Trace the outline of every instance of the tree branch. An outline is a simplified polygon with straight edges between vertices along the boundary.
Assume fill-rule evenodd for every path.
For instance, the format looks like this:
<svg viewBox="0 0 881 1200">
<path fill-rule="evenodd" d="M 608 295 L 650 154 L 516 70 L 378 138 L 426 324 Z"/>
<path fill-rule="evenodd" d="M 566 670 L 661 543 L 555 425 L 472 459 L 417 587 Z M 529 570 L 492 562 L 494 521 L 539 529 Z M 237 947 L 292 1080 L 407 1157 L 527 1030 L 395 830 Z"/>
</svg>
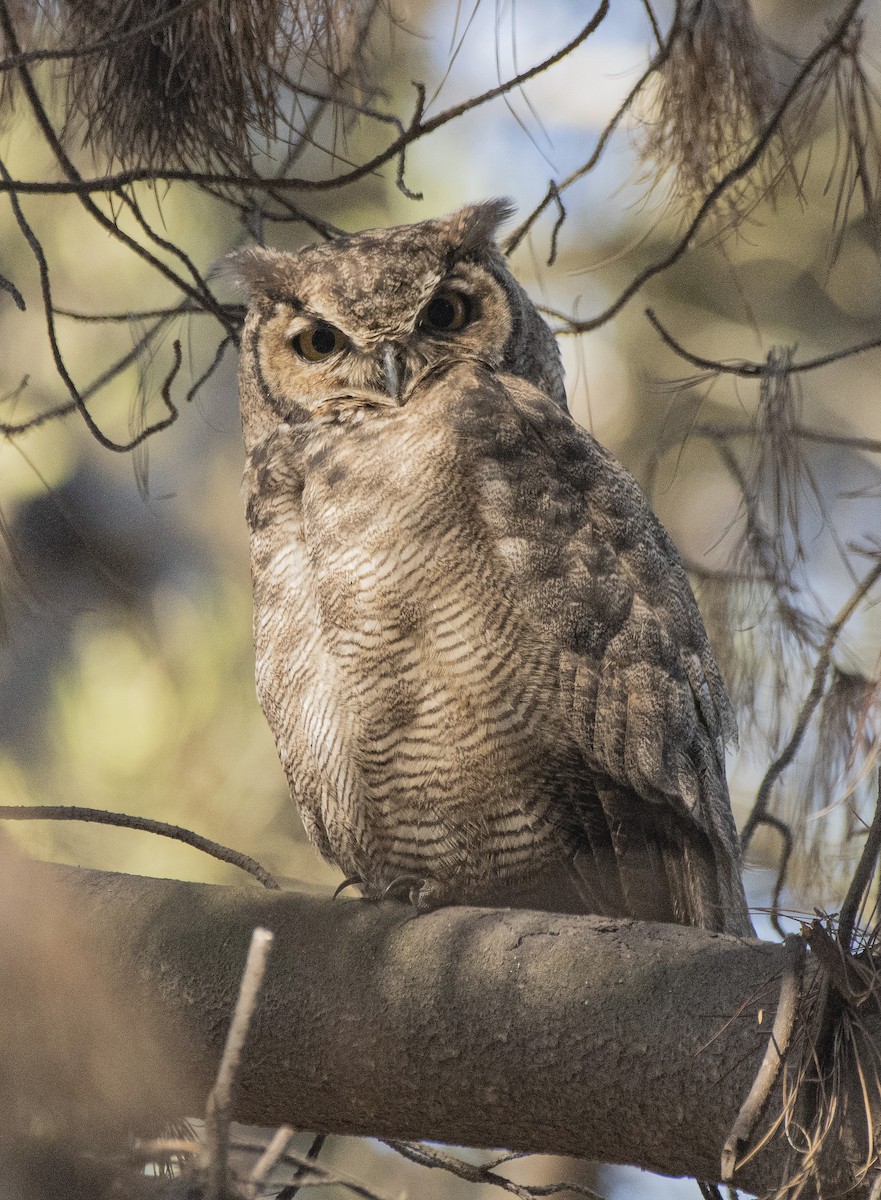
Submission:
<svg viewBox="0 0 881 1200">
<path fill-rule="evenodd" d="M 329 902 L 305 897 L 42 866 L 37 869 L 68 885 L 75 905 L 124 975 L 146 986 L 167 1029 L 183 1033 L 178 1093 L 168 1096 L 169 1117 L 200 1112 L 216 1070 L 239 987 L 242 959 L 254 927 L 272 929 L 275 941 L 242 1068 L 234 1116 L 241 1121 L 362 1135 L 571 1154 L 706 1179 L 718 1179 L 720 1151 L 765 1055 L 771 1024 L 767 1017 L 788 962 L 784 947 L 675 926 L 509 910 L 447 908 L 419 918 L 399 903 Z M 737 1185 L 761 1193 L 774 1188 L 791 1167 L 783 1138 L 769 1142 L 734 1178 Z M 881 1035 L 881 1018 L 873 1010 L 865 1020 L 874 1041 Z M 779 1085 L 769 1098 L 768 1121 L 782 1110 Z M 857 1112 L 849 1118 L 856 1145 L 866 1132 Z M 808 964 L 806 991 L 816 969 Z"/>
<path fill-rule="evenodd" d="M 132 183 L 143 182 L 155 183 L 180 181 L 211 186 L 230 186 L 242 190 L 255 189 L 264 192 L 270 184 L 274 191 L 317 192 L 340 188 L 358 182 L 391 160 L 400 161 L 400 156 L 410 145 L 462 116 L 506 94 L 553 67 L 590 37 L 604 20 L 609 10 L 609 0 L 601 0 L 597 10 L 572 39 L 543 60 L 482 93 L 442 111 L 433 117 L 425 119 L 420 97 L 413 116 L 401 134 L 370 160 L 337 175 L 318 179 L 306 177 L 269 178 L 237 172 L 202 172 L 190 170 L 142 167 L 120 170 L 98 178 L 86 179 L 66 167 L 67 157 L 56 138 L 52 148 L 66 176 L 65 181 L 0 180 L 0 193 L 11 191 L 22 194 L 72 194 L 85 198 L 94 192 L 114 192 Z M 11 31 L 6 34 L 13 49 L 24 84 L 26 69 Z M 0 2 L 0 14 L 5 13 L 4 2 Z M 179 279 L 174 280 L 185 291 Z"/>
<path fill-rule="evenodd" d="M 613 301 L 601 312 L 592 318 L 570 321 L 566 333 L 590 332 L 611 320 L 648 281 L 677 263 L 692 246 L 694 239 L 721 197 L 735 184 L 745 179 L 760 161 L 791 107 L 821 61 L 845 39 L 863 0 L 849 0 L 841 15 L 826 37 L 804 61 L 774 111 L 746 154 L 710 188 L 672 249 L 639 271 Z"/>
</svg>

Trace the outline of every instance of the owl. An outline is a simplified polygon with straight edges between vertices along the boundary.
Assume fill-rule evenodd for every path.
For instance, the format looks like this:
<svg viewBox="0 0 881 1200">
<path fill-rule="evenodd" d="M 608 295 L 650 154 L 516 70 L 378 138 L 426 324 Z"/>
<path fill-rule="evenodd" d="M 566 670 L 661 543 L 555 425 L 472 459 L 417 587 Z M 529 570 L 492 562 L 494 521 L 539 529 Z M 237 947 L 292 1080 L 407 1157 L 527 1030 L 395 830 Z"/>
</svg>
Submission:
<svg viewBox="0 0 881 1200">
<path fill-rule="evenodd" d="M 250 294 L 239 359 L 258 695 L 306 829 L 315 846 L 370 898 L 399 897 L 422 911 L 453 903 L 521 906 L 668 921 L 750 935 L 723 755 L 735 725 L 682 562 L 633 478 L 568 412 L 560 357 L 554 336 L 505 264 L 494 237 L 511 206 L 496 199 L 418 224 L 362 232 L 290 253 L 255 246 L 236 253 L 232 267 Z"/>
</svg>

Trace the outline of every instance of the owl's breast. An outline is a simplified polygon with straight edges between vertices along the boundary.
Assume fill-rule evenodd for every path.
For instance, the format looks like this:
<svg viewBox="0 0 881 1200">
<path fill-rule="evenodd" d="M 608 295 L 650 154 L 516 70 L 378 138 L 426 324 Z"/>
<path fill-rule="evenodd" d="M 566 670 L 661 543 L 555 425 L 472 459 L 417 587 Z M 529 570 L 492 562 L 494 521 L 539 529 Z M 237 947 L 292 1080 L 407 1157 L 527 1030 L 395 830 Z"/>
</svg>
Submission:
<svg viewBox="0 0 881 1200">
<path fill-rule="evenodd" d="M 318 795 L 318 817 L 332 857 L 349 872 L 389 878 L 406 872 L 495 877 L 559 851 L 559 799 L 569 786 L 571 748 L 562 745 L 557 712 L 558 651 L 539 636 L 519 608 L 514 577 L 479 514 L 479 481 L 474 454 L 445 422 L 426 420 L 424 408 L 362 426 L 324 428 L 300 451 L 303 483 L 296 520 L 289 520 L 267 560 L 295 566 L 275 604 L 283 606 L 288 656 L 279 655 L 268 638 L 262 659 L 261 699 L 274 727 L 293 789 L 302 804 L 310 792 Z"/>
</svg>

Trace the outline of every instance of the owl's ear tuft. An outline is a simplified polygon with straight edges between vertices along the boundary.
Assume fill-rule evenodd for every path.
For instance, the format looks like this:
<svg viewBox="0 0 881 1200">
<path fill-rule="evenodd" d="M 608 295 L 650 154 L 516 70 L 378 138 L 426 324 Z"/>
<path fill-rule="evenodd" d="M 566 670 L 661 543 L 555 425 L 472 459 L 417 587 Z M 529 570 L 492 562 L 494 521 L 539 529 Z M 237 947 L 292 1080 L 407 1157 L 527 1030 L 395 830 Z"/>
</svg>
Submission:
<svg viewBox="0 0 881 1200">
<path fill-rule="evenodd" d="M 266 247 L 254 245 L 233 251 L 222 260 L 219 266 L 219 274 L 247 290 L 250 297 L 286 295 L 291 292 L 293 283 L 289 255 L 284 252 Z"/>
<path fill-rule="evenodd" d="M 459 209 L 446 218 L 446 232 L 452 247 L 461 254 L 468 254 L 483 249 L 494 243 L 497 230 L 501 224 L 513 215 L 516 206 L 508 198 L 496 198 Z"/>
</svg>

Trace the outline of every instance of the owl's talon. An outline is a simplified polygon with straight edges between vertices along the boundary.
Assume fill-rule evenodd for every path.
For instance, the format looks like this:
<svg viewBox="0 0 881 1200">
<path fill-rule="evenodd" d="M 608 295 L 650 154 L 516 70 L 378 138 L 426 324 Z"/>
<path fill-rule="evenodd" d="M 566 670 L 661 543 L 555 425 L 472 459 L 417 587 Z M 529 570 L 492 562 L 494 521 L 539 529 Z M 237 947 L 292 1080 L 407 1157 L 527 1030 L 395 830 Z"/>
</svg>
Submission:
<svg viewBox="0 0 881 1200">
<path fill-rule="evenodd" d="M 421 891 L 426 886 L 426 880 L 422 877 L 411 875 L 402 875 L 391 881 L 384 889 L 382 893 L 382 899 L 397 899 L 406 901 L 418 908 L 418 898 Z"/>
<path fill-rule="evenodd" d="M 400 899 L 410 903 L 417 913 L 428 913 L 445 902 L 440 886 L 436 880 L 413 875 L 405 875 L 397 878 L 387 885 L 382 894 L 383 899 Z"/>
<path fill-rule="evenodd" d="M 347 888 L 364 883 L 362 876 L 356 874 L 346 878 L 337 886 L 332 895 L 332 899 L 336 900 Z"/>
</svg>

